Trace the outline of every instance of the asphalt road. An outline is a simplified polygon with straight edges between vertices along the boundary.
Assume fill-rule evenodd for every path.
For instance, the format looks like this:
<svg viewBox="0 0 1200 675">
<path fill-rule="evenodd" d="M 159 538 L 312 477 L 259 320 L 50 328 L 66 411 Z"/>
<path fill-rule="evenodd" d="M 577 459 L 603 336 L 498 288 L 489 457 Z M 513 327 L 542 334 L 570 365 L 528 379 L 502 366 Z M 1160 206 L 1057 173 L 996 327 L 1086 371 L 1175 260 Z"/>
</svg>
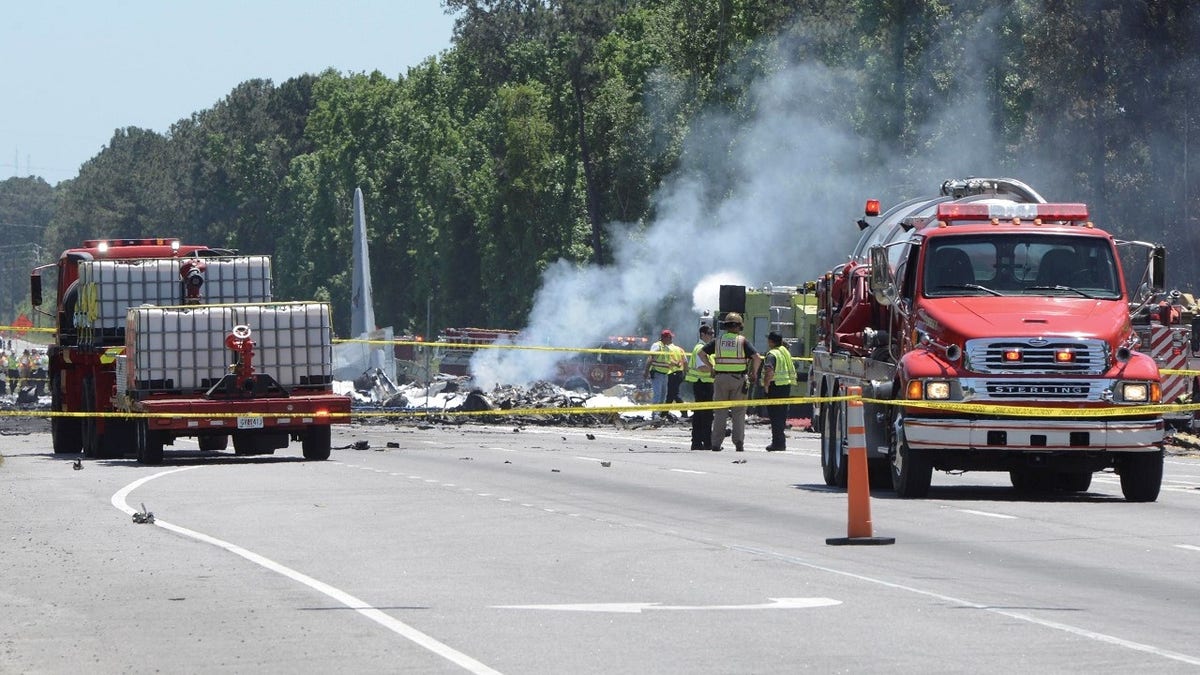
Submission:
<svg viewBox="0 0 1200 675">
<path fill-rule="evenodd" d="M 782 672 L 995 673 L 1030 672 L 1200 672 L 1200 458 L 1169 457 L 1164 491 L 1156 504 L 1124 503 L 1115 475 L 1098 475 L 1086 494 L 1020 498 L 1001 474 L 936 475 L 929 500 L 899 500 L 878 491 L 871 500 L 874 534 L 896 538 L 894 546 L 828 546 L 825 539 L 847 534 L 847 496 L 822 485 L 815 434 L 792 433 L 788 453 L 765 453 L 769 430 L 752 425 L 745 453 L 687 451 L 685 426 L 656 429 L 377 425 L 338 428 L 334 446 L 368 445 L 369 449 L 336 449 L 328 462 L 301 462 L 298 446 L 264 459 L 202 454 L 187 440 L 157 468 L 128 460 L 82 461 L 52 455 L 46 433 L 0 435 L 0 541 L 0 672 L 72 673 L 231 672 L 778 673 Z M 156 516 L 153 525 L 132 522 L 142 506 Z"/>
</svg>

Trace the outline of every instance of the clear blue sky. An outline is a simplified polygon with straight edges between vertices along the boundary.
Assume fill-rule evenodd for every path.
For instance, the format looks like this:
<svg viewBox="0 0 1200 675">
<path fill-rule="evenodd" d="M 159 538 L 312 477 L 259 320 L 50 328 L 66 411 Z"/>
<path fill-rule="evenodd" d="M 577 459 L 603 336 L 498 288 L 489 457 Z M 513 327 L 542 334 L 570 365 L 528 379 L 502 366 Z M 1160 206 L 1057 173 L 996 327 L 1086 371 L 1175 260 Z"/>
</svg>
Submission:
<svg viewBox="0 0 1200 675">
<path fill-rule="evenodd" d="M 0 16 L 0 179 L 38 174 L 52 184 L 77 175 L 80 165 L 100 152 L 118 128 L 133 126 L 165 133 L 173 123 L 214 105 L 242 81 L 263 77 L 279 84 L 292 77 L 331 68 L 346 73 L 379 71 L 392 78 L 449 47 L 453 20 L 435 0 L 24 0 L 5 3 Z"/>
</svg>

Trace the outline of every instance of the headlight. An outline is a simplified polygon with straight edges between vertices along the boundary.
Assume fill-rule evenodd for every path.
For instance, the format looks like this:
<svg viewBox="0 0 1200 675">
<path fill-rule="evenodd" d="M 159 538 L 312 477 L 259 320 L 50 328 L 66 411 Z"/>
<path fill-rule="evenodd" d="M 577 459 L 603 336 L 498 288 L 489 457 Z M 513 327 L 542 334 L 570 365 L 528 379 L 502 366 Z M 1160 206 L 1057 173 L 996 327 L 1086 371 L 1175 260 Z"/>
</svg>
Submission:
<svg viewBox="0 0 1200 675">
<path fill-rule="evenodd" d="M 945 381 L 930 381 L 926 383 L 925 390 L 926 398 L 930 400 L 946 400 L 950 398 L 950 383 Z"/>
<path fill-rule="evenodd" d="M 1149 401 L 1149 386 L 1145 383 L 1122 383 L 1121 387 L 1122 399 L 1127 402 L 1142 403 Z"/>
</svg>

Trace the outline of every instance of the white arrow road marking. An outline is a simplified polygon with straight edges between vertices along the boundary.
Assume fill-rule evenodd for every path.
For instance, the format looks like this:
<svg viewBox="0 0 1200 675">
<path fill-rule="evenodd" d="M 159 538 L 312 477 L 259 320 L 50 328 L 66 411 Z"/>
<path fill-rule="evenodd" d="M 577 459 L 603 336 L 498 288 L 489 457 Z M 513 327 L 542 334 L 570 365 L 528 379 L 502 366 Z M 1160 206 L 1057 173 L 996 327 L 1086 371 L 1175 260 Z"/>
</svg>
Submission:
<svg viewBox="0 0 1200 675">
<path fill-rule="evenodd" d="M 825 598 L 768 598 L 772 602 L 761 604 L 737 605 L 702 605 L 698 606 L 664 605 L 656 603 L 607 603 L 573 604 L 525 605 L 492 606 L 493 608 L 508 609 L 528 609 L 564 611 L 627 613 L 640 613 L 647 610 L 674 610 L 679 611 L 702 610 L 747 610 L 770 609 L 796 609 L 822 607 L 842 604 L 841 601 Z"/>
</svg>

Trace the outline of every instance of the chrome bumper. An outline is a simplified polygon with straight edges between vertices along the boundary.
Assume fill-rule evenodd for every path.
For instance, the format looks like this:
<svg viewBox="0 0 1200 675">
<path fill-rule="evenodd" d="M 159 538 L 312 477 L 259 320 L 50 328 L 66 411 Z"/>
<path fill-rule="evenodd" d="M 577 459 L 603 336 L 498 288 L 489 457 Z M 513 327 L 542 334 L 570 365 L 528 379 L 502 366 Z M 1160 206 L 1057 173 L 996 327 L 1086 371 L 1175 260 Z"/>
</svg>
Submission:
<svg viewBox="0 0 1200 675">
<path fill-rule="evenodd" d="M 909 447 L 916 449 L 1000 450 L 1019 452 L 1059 451 L 1154 451 L 1161 449 L 1166 427 L 1161 419 L 1139 420 L 1119 420 L 1089 419 L 1081 420 L 1022 418 L 1016 419 L 982 419 L 905 417 L 904 434 Z"/>
</svg>

